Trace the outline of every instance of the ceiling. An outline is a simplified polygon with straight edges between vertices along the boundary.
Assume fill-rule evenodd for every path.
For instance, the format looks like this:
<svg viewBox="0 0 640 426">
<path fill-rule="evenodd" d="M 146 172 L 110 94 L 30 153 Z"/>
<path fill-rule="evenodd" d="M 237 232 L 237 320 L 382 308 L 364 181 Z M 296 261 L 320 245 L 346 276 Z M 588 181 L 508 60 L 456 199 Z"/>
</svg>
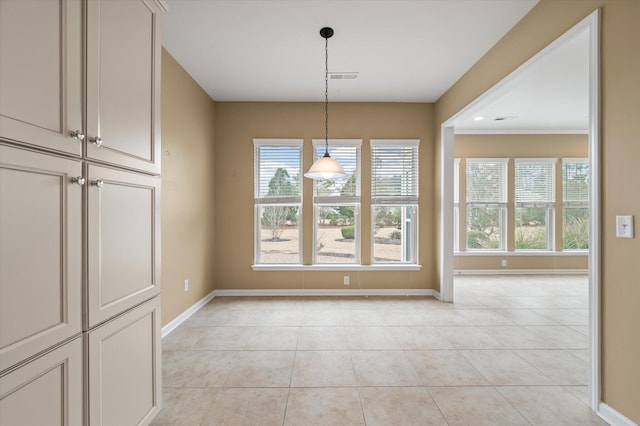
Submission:
<svg viewBox="0 0 640 426">
<path fill-rule="evenodd" d="M 170 9 L 163 17 L 163 46 L 215 101 L 324 101 L 324 41 L 318 33 L 323 26 L 331 26 L 336 33 L 329 41 L 329 72 L 357 72 L 357 79 L 329 80 L 329 98 L 331 102 L 434 102 L 444 93 L 536 4 L 537 0 L 198 0 L 167 0 Z M 481 123 L 470 116 L 464 117 L 455 125 L 466 131 L 495 132 L 522 129 L 550 128 L 575 129 L 585 124 L 588 90 L 583 88 L 586 83 L 585 48 L 575 39 L 575 44 L 537 61 L 540 65 L 535 73 L 527 71 L 511 85 L 512 90 L 474 113 L 487 117 Z M 498 116 L 519 118 L 495 121 Z"/>
</svg>

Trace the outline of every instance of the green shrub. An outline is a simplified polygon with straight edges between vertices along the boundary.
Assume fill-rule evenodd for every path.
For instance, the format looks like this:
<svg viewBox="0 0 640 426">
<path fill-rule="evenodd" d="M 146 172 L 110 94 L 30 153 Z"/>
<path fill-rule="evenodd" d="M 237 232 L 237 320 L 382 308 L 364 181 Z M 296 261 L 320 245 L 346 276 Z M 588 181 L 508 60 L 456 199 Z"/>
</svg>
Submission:
<svg viewBox="0 0 640 426">
<path fill-rule="evenodd" d="M 341 232 L 343 239 L 354 239 L 355 237 L 355 230 L 354 226 L 347 226 L 341 228 Z"/>
<path fill-rule="evenodd" d="M 567 216 L 565 220 L 563 231 L 563 249 L 575 250 L 580 249 L 584 250 L 588 249 L 589 241 L 589 225 L 587 217 L 577 217 Z"/>
<path fill-rule="evenodd" d="M 531 227 L 527 228 L 519 227 L 515 229 L 515 249 L 534 250 L 543 250 L 547 248 L 546 233 L 546 228 L 542 226 L 538 226 L 536 227 Z"/>
<path fill-rule="evenodd" d="M 389 238 L 393 240 L 400 240 L 402 236 L 400 231 L 394 231 L 389 234 Z"/>
</svg>

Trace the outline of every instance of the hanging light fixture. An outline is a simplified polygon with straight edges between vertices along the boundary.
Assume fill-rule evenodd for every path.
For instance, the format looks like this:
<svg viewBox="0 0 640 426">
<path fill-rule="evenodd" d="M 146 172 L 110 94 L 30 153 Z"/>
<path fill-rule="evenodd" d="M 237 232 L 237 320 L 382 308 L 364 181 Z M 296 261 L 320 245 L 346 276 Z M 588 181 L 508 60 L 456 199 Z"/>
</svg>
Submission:
<svg viewBox="0 0 640 426">
<path fill-rule="evenodd" d="M 328 27 L 325 27 L 320 30 L 320 34 L 325 40 L 325 152 L 323 157 L 314 162 L 308 172 L 304 174 L 305 177 L 313 179 L 332 179 L 345 177 L 347 176 L 342 166 L 335 160 L 330 157 L 328 150 L 328 39 L 333 36 L 334 32 L 332 28 Z"/>
</svg>

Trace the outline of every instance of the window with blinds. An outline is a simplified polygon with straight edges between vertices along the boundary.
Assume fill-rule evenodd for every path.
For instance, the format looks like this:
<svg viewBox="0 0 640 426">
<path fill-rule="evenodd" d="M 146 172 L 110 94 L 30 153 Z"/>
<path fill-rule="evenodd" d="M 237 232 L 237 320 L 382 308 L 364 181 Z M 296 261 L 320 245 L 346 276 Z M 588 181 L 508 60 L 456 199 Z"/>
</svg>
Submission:
<svg viewBox="0 0 640 426">
<path fill-rule="evenodd" d="M 254 194 L 256 234 L 255 239 L 255 264 L 271 263 L 284 264 L 301 264 L 301 222 L 300 218 L 302 193 L 301 176 L 302 150 L 302 139 L 254 139 Z"/>
<path fill-rule="evenodd" d="M 417 237 L 419 182 L 419 140 L 378 140 L 370 140 L 371 150 L 371 196 L 373 229 L 372 244 L 373 263 L 417 263 Z"/>
<path fill-rule="evenodd" d="M 467 250 L 505 250 L 506 228 L 507 176 L 508 159 L 466 159 L 466 178 L 467 226 Z"/>
<path fill-rule="evenodd" d="M 386 203 L 417 203 L 419 190 L 418 177 L 418 154 L 419 140 L 371 140 L 372 170 L 371 195 L 373 204 Z"/>
<path fill-rule="evenodd" d="M 515 250 L 551 250 L 553 245 L 553 229 L 555 205 L 555 175 L 556 159 L 515 159 L 514 165 L 515 207 Z"/>
<path fill-rule="evenodd" d="M 562 187 L 563 193 L 563 250 L 587 250 L 589 246 L 589 165 L 588 159 L 585 158 L 581 159 L 563 159 L 563 183 Z"/>
<path fill-rule="evenodd" d="M 360 225 L 359 221 L 360 211 L 360 182 L 361 139 L 329 139 L 329 153 L 332 158 L 340 163 L 344 169 L 347 177 L 338 179 L 328 179 L 314 180 L 314 232 L 316 244 L 314 246 L 314 263 L 321 264 L 360 264 Z M 314 139 L 312 142 L 314 150 L 314 161 L 325 154 L 325 139 Z"/>
<path fill-rule="evenodd" d="M 515 199 L 516 207 L 528 206 L 533 207 L 545 207 L 551 205 L 555 202 L 555 169 L 556 159 L 516 159 L 514 164 L 515 168 Z"/>
<path fill-rule="evenodd" d="M 496 205 L 506 204 L 507 200 L 507 169 L 508 159 L 466 159 L 466 177 L 467 191 L 466 195 L 467 203 L 474 203 L 478 205 Z"/>
</svg>

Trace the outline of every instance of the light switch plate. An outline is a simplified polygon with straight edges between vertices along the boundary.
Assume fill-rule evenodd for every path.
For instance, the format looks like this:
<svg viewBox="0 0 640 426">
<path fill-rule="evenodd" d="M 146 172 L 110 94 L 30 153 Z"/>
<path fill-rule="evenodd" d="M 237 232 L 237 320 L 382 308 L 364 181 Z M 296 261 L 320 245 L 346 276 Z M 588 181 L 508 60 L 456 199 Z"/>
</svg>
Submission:
<svg viewBox="0 0 640 426">
<path fill-rule="evenodd" d="M 633 220 L 633 215 L 625 215 L 623 216 L 616 216 L 616 238 L 633 238 L 634 233 Z"/>
</svg>

